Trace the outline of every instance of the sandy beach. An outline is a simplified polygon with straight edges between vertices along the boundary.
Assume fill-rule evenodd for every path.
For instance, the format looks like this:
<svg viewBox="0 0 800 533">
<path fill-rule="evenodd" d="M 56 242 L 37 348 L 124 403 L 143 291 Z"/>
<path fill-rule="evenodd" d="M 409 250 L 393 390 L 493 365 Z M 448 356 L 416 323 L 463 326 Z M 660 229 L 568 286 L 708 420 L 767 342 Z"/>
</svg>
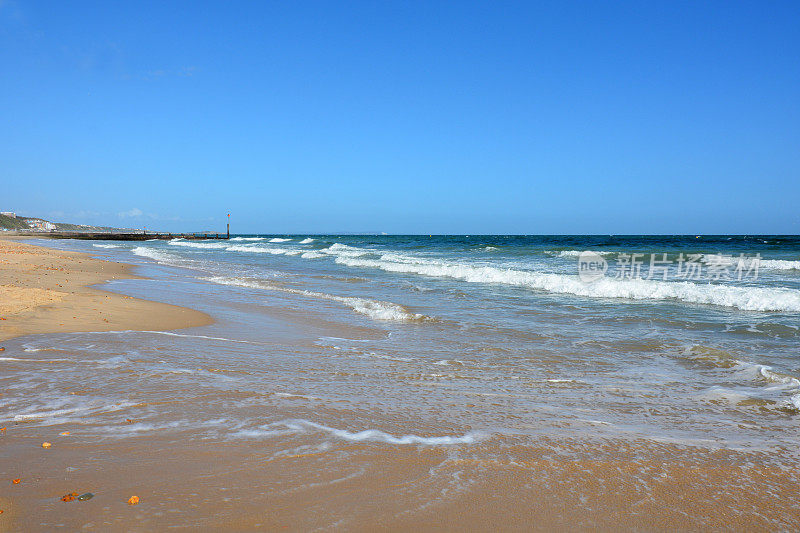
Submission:
<svg viewBox="0 0 800 533">
<path fill-rule="evenodd" d="M 0 367 L 0 478 L 0 530 L 162 530 L 173 527 L 206 530 L 426 530 L 502 531 L 618 529 L 643 530 L 789 530 L 800 526 L 800 466 L 793 444 L 798 421 L 791 404 L 797 389 L 782 360 L 746 351 L 757 342 L 779 355 L 790 352 L 798 335 L 778 316 L 751 328 L 752 317 L 721 309 L 728 330 L 700 322 L 698 337 L 688 337 L 681 319 L 686 308 L 652 302 L 649 307 L 575 308 L 570 298 L 558 303 L 519 291 L 537 312 L 490 305 L 502 287 L 476 284 L 448 285 L 441 279 L 410 278 L 414 283 L 342 264 L 384 242 L 359 237 L 267 236 L 224 242 L 48 242 L 54 249 L 3 240 L 0 270 L 4 294 Z M 587 342 L 584 327 L 571 329 L 576 315 L 595 328 L 598 338 Z M 379 253 L 417 268 L 426 258 Z M 91 500 L 61 501 L 72 494 L 92 493 Z M 543 261 L 566 262 L 571 259 L 540 252 Z M 110 279 L 117 294 L 92 287 Z M 652 326 L 672 312 L 674 323 Z M 493 240 L 471 249 L 500 245 Z"/>
<path fill-rule="evenodd" d="M 3 53 L 0 207 L 0 532 L 298 531 L 303 532 L 800 531 L 800 105 L 800 2 L 321 2 L 85 3 L 0 0 L 0 49 Z"/>
<path fill-rule="evenodd" d="M 0 240 L 0 342 L 17 336 L 44 333 L 58 333 L 92 331 L 149 330 L 169 330 L 206 325 L 214 322 L 209 315 L 194 310 L 130 297 L 100 290 L 91 286 L 112 280 L 137 278 L 131 272 L 129 265 L 95 259 L 81 253 L 58 251 L 10 240 Z"/>
</svg>

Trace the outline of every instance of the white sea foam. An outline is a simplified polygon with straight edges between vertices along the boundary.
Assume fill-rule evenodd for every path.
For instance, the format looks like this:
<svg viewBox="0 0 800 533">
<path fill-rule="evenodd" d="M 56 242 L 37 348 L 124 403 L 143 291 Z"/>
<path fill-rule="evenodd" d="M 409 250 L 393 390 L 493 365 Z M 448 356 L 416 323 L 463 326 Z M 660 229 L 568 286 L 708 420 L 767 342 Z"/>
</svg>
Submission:
<svg viewBox="0 0 800 533">
<path fill-rule="evenodd" d="M 110 249 L 114 248 L 118 248 L 120 247 L 119 245 L 109 244 L 94 244 L 91 246 L 98 248 Z"/>
<path fill-rule="evenodd" d="M 263 253 L 275 255 L 299 255 L 304 253 L 300 250 L 289 248 L 280 248 L 257 245 L 233 245 L 225 248 L 226 251 L 256 253 Z"/>
<path fill-rule="evenodd" d="M 325 257 L 325 255 L 317 252 L 311 251 L 300 254 L 302 255 L 300 256 L 305 259 L 315 259 Z"/>
<path fill-rule="evenodd" d="M 265 238 L 261 237 L 237 237 L 229 239 L 232 241 L 261 241 L 266 240 Z"/>
<path fill-rule="evenodd" d="M 737 378 L 756 385 L 763 392 L 783 400 L 777 400 L 779 405 L 800 411 L 800 381 L 797 377 L 774 370 L 772 366 L 736 359 L 733 355 L 726 351 L 711 347 L 694 345 L 687 347 L 683 354 L 697 360 L 708 362 L 717 367 L 729 370 Z M 731 403 L 737 403 L 752 397 L 750 393 L 741 390 L 733 391 L 714 386 L 703 397 L 704 399 L 729 401 Z"/>
<path fill-rule="evenodd" d="M 367 353 L 363 353 L 358 357 L 365 358 L 373 358 L 386 360 L 398 362 L 409 363 L 414 361 L 414 358 L 402 357 L 395 357 L 378 353 L 372 352 Z M 334 346 L 335 349 L 339 347 Z"/>
<path fill-rule="evenodd" d="M 800 380 L 792 376 L 780 373 L 775 371 L 772 366 L 741 361 L 737 361 L 736 371 L 752 379 L 766 382 L 772 390 L 784 389 L 800 391 Z"/>
<path fill-rule="evenodd" d="M 145 333 L 187 338 L 196 338 L 210 340 L 216 340 L 236 343 L 255 344 L 249 341 L 236 339 L 199 335 L 181 334 L 168 331 L 155 331 L 145 330 L 139 331 L 135 330 L 131 330 L 130 333 Z"/>
<path fill-rule="evenodd" d="M 800 270 L 800 260 L 777 260 L 761 259 L 759 263 L 759 267 L 774 270 Z"/>
<path fill-rule="evenodd" d="M 137 404 L 129 401 L 113 403 L 98 398 L 90 400 L 82 401 L 77 405 L 73 402 L 61 402 L 61 404 L 53 407 L 62 407 L 42 410 L 34 410 L 41 407 L 35 406 L 27 412 L 14 415 L 12 421 L 45 421 L 50 424 L 55 424 L 75 420 L 64 415 L 75 415 L 80 414 L 81 418 L 89 414 L 96 414 L 120 411 Z"/>
<path fill-rule="evenodd" d="M 168 241 L 168 245 L 174 246 L 203 249 L 223 249 L 228 248 L 229 244 L 222 242 L 205 242 L 189 241 L 181 239 L 175 239 Z"/>
<path fill-rule="evenodd" d="M 776 393 L 790 394 L 789 398 L 785 400 L 783 406 L 796 410 L 800 410 L 800 380 L 795 377 L 777 372 L 770 366 L 739 361 L 738 366 L 740 372 L 751 376 L 756 379 L 766 382 L 765 390 L 769 392 Z"/>
<path fill-rule="evenodd" d="M 144 247 L 136 247 L 131 251 L 136 255 L 152 259 L 161 262 L 174 262 L 181 259 L 180 258 L 167 252 L 164 252 L 150 248 Z"/>
<path fill-rule="evenodd" d="M 268 241 L 274 243 L 279 243 L 291 241 L 293 239 L 287 238 L 273 238 Z"/>
<path fill-rule="evenodd" d="M 330 246 L 318 251 L 321 253 L 338 257 L 360 257 L 374 253 L 374 251 L 346 245 L 339 243 L 335 243 Z"/>
<path fill-rule="evenodd" d="M 305 238 L 298 243 L 301 244 L 309 244 L 315 241 L 315 239 L 311 238 Z"/>
<path fill-rule="evenodd" d="M 60 410 L 43 411 L 17 415 L 16 414 L 13 418 L 14 421 L 24 421 L 37 419 L 52 418 L 60 416 L 66 414 L 72 414 L 78 411 L 78 409 L 58 409 Z"/>
<path fill-rule="evenodd" d="M 555 293 L 597 298 L 615 298 L 633 300 L 675 300 L 689 303 L 715 305 L 754 311 L 780 311 L 800 313 L 800 291 L 795 289 L 740 286 L 687 282 L 668 282 L 656 280 L 603 278 L 593 283 L 583 283 L 578 276 L 490 266 L 482 266 L 389 253 L 374 259 L 362 257 L 376 252 L 337 244 L 320 251 L 334 256 L 337 263 L 354 267 L 380 269 L 389 272 L 415 274 L 434 277 L 455 279 L 472 283 L 492 283 L 523 287 Z"/>
<path fill-rule="evenodd" d="M 256 253 L 278 255 L 299 255 L 303 253 L 303 250 L 293 248 L 269 246 L 266 246 L 257 242 L 251 242 L 239 244 L 232 244 L 225 242 L 198 242 L 176 239 L 168 242 L 170 245 L 188 248 L 216 250 L 221 250 L 235 252 Z M 268 242 L 281 242 L 291 240 L 289 239 L 272 239 Z M 242 238 L 239 242 L 243 242 L 246 238 Z M 237 239 L 231 239 L 232 241 Z"/>
<path fill-rule="evenodd" d="M 719 386 L 715 386 L 710 388 L 698 395 L 698 399 L 714 403 L 724 403 L 736 405 L 753 397 L 739 390 L 735 390 Z"/>
<path fill-rule="evenodd" d="M 365 315 L 376 320 L 393 321 L 413 321 L 428 318 L 423 315 L 410 312 L 400 305 L 389 302 L 371 300 L 363 298 L 338 296 L 312 291 L 284 287 L 266 282 L 244 278 L 237 278 L 214 276 L 200 279 L 220 284 L 279 291 L 304 296 L 338 302 L 347 305 L 357 312 Z"/>
<path fill-rule="evenodd" d="M 425 437 L 412 434 L 400 436 L 395 436 L 379 430 L 371 429 L 355 432 L 330 427 L 303 419 L 292 419 L 270 424 L 275 427 L 285 427 L 291 430 L 303 432 L 318 431 L 325 433 L 337 438 L 354 442 L 378 442 L 401 445 L 425 445 L 430 446 L 443 445 L 470 444 L 475 442 L 480 436 L 476 433 L 472 432 L 459 436 L 443 436 Z"/>
<path fill-rule="evenodd" d="M 586 251 L 574 250 L 564 250 L 562 251 L 545 251 L 544 253 L 548 255 L 565 258 L 570 257 L 578 257 Z M 603 256 L 611 255 L 616 252 L 604 251 L 590 251 L 592 253 Z"/>
</svg>

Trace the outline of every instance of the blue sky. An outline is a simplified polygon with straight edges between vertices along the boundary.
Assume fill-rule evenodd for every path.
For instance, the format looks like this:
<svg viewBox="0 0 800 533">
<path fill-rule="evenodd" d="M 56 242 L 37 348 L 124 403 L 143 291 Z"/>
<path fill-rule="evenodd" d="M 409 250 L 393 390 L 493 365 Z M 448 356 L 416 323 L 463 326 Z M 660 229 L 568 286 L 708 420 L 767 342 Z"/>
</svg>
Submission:
<svg viewBox="0 0 800 533">
<path fill-rule="evenodd" d="M 65 221 L 170 230 L 223 229 L 227 211 L 236 232 L 548 233 L 800 233 L 800 2 L 550 2 L 546 3 L 396 2 L 35 2 L 0 0 L 0 209 Z"/>
</svg>

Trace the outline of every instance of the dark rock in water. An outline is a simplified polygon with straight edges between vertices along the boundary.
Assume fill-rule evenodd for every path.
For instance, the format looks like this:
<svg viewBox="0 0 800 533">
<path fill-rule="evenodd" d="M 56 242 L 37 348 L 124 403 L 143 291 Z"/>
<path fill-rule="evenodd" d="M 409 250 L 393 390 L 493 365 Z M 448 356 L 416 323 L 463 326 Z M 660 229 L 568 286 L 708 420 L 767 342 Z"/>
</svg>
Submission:
<svg viewBox="0 0 800 533">
<path fill-rule="evenodd" d="M 77 499 L 80 501 L 84 501 L 93 498 L 94 494 L 88 492 L 80 495 L 79 495 Z"/>
</svg>

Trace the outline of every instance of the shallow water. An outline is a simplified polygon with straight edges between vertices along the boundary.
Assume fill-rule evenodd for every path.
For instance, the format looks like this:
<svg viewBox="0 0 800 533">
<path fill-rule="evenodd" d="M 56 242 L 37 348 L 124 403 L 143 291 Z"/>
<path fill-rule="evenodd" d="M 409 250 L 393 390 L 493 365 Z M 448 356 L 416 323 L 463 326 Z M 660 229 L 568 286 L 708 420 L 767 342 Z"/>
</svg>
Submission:
<svg viewBox="0 0 800 533">
<path fill-rule="evenodd" d="M 800 239 L 781 237 L 522 237 L 316 236 L 247 236 L 226 241 L 151 241 L 138 243 L 50 241 L 44 244 L 140 265 L 147 280 L 123 280 L 103 286 L 109 290 L 188 306 L 208 312 L 219 321 L 212 326 L 174 332 L 114 332 L 30 336 L 9 341 L 0 361 L 0 419 L 34 434 L 71 430 L 75 441 L 115 447 L 149 438 L 260 450 L 270 459 L 310 455 L 324 459 L 330 482 L 342 478 L 365 483 L 382 462 L 363 454 L 426 454 L 410 495 L 386 514 L 409 525 L 427 509 L 463 498 L 481 499 L 497 475 L 508 483 L 508 468 L 531 468 L 558 493 L 580 502 L 597 496 L 585 483 L 545 467 L 542 457 L 566 457 L 589 461 L 605 456 L 640 473 L 642 498 L 656 495 L 659 476 L 687 476 L 658 470 L 670 465 L 704 464 L 721 453 L 735 468 L 717 481 L 721 492 L 755 488 L 768 501 L 769 490 L 784 491 L 798 464 L 797 437 L 800 426 Z M 761 255 L 757 279 L 672 280 L 679 254 Z M 615 279 L 616 257 L 631 253 L 668 255 L 670 279 Z M 577 274 L 577 257 L 582 250 L 595 250 L 612 263 L 605 279 L 585 284 Z M 783 509 L 758 523 L 769 526 L 797 524 L 796 496 L 790 496 Z M 314 526 L 349 525 L 327 507 Z M 288 484 L 309 491 L 315 481 L 299 476 Z M 749 477 L 738 469 L 750 466 L 774 470 Z M 611 474 L 594 464 L 595 480 Z M 583 525 L 604 523 L 598 514 Z M 654 454 L 671 458 L 652 464 Z"/>
</svg>

